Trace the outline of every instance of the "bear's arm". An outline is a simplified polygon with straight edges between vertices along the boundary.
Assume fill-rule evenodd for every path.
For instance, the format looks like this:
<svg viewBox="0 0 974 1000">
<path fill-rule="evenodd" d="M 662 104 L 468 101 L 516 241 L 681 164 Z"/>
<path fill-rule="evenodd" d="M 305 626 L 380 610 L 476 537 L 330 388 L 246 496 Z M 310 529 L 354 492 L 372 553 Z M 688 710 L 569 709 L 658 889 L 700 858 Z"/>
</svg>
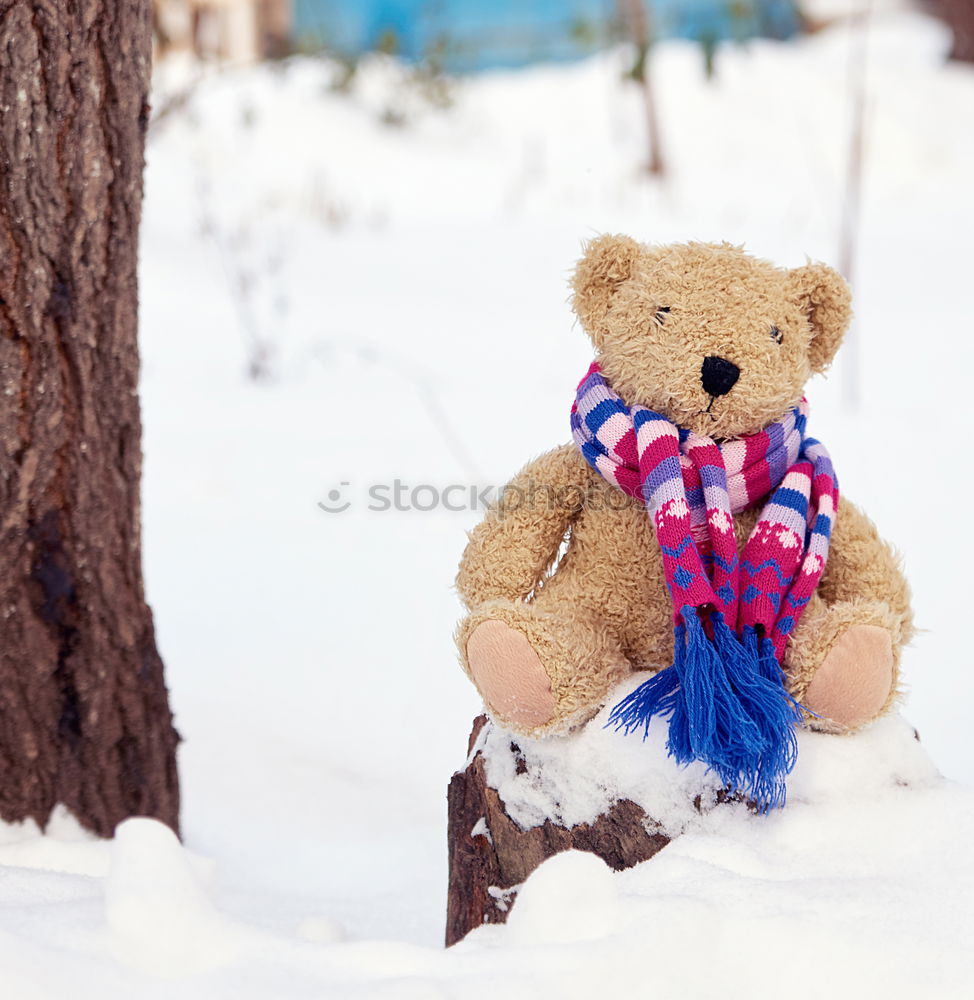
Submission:
<svg viewBox="0 0 974 1000">
<path fill-rule="evenodd" d="M 900 559 L 891 546 L 882 539 L 872 521 L 854 504 L 843 497 L 840 501 L 824 575 L 817 590 L 827 605 L 854 600 L 884 602 L 889 606 L 900 625 L 901 633 L 894 639 L 903 644 L 908 643 L 913 635 L 913 620 L 908 583 L 902 571 Z"/>
<path fill-rule="evenodd" d="M 470 608 L 492 599 L 523 600 L 536 588 L 554 561 L 566 533 L 581 509 L 583 496 L 593 474 L 574 445 L 565 445 L 541 456 L 524 467 L 507 486 L 501 499 L 490 507 L 484 520 L 472 531 L 461 561 L 456 584 L 463 602 Z"/>
</svg>

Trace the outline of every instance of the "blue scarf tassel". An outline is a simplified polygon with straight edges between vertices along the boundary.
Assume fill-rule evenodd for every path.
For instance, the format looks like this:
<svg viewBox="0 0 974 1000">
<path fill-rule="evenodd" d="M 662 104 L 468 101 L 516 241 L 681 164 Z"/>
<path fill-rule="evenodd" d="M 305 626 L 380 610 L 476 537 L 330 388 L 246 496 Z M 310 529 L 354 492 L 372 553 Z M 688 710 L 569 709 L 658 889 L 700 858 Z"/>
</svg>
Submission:
<svg viewBox="0 0 974 1000">
<path fill-rule="evenodd" d="M 718 611 L 711 614 L 712 638 L 708 638 L 696 608 L 688 605 L 681 609 L 682 623 L 675 628 L 675 654 L 673 664 L 646 681 L 612 709 L 608 724 L 629 733 L 642 729 L 645 740 L 653 716 L 669 717 L 668 753 L 681 765 L 699 759 L 727 786 L 754 801 L 761 812 L 784 805 L 786 794 L 785 779 L 797 761 L 797 743 L 794 728 L 802 716 L 800 707 L 785 690 L 784 677 L 771 640 L 748 625 L 739 639 Z"/>
</svg>

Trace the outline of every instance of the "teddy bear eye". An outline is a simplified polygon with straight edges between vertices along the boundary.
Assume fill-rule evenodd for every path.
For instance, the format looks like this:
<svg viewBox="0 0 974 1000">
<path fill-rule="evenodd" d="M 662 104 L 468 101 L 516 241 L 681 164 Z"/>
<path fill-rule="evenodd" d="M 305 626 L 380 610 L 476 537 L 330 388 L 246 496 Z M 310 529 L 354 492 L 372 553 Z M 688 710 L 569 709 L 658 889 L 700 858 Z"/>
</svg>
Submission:
<svg viewBox="0 0 974 1000">
<path fill-rule="evenodd" d="M 666 317 L 666 315 L 670 313 L 671 307 L 658 307 L 655 314 L 655 319 L 657 323 L 662 324 Z"/>
<path fill-rule="evenodd" d="M 782 343 L 783 335 L 777 326 L 772 326 L 770 330 L 770 335 L 772 340 L 779 344 Z"/>
</svg>

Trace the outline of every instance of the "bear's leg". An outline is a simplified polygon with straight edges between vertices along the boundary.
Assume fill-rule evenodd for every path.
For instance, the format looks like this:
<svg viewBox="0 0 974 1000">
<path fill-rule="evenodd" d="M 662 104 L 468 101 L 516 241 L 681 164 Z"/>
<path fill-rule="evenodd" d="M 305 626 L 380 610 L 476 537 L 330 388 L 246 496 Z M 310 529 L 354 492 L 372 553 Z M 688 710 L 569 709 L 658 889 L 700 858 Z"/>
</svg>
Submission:
<svg viewBox="0 0 974 1000">
<path fill-rule="evenodd" d="M 479 691 L 491 716 L 505 727 L 528 736 L 561 733 L 587 720 L 600 708 L 606 692 L 632 669 L 611 631 L 569 606 L 547 603 L 540 598 L 531 604 L 496 600 L 484 604 L 461 623 L 456 637 L 463 667 Z"/>
<path fill-rule="evenodd" d="M 790 679 L 790 692 L 812 715 L 808 721 L 813 728 L 841 732 L 852 730 L 866 724 L 885 712 L 896 698 L 900 644 L 899 618 L 887 604 L 881 602 L 849 601 L 826 606 L 822 601 L 813 603 L 792 636 L 785 657 L 785 667 Z"/>
</svg>

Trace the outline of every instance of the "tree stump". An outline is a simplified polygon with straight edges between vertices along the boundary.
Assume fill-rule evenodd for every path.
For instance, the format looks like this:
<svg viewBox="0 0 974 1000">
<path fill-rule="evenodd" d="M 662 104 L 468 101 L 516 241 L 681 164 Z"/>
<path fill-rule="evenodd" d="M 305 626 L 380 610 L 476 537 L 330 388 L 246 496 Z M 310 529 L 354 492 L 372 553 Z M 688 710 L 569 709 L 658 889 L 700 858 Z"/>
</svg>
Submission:
<svg viewBox="0 0 974 1000">
<path fill-rule="evenodd" d="M 620 800 L 595 821 L 567 828 L 549 820 L 542 825 L 523 830 L 508 814 L 498 792 L 487 784 L 483 755 L 478 751 L 463 770 L 453 774 L 448 791 L 448 843 L 449 873 L 446 936 L 447 947 L 459 941 L 471 930 L 485 923 L 505 923 L 521 884 L 543 861 L 561 851 L 576 849 L 594 853 L 615 871 L 626 869 L 650 858 L 670 842 L 662 832 L 648 832 L 644 808 L 629 800 Z M 469 757 L 487 720 L 483 714 L 475 719 L 468 746 Z M 515 756 L 520 752 L 513 742 L 510 749 Z"/>
</svg>

